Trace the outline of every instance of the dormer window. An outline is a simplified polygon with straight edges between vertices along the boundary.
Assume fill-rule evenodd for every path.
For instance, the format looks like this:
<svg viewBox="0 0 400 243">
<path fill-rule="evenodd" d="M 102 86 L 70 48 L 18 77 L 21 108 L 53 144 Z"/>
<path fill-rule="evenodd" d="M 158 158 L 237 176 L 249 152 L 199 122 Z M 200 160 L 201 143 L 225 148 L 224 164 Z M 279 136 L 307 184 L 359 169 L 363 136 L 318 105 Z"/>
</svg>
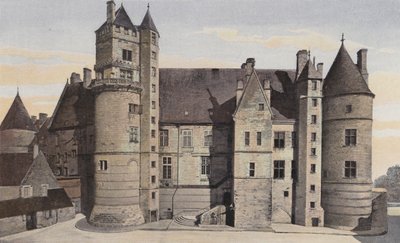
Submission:
<svg viewBox="0 0 400 243">
<path fill-rule="evenodd" d="M 130 50 L 123 49 L 122 52 L 122 57 L 124 61 L 132 61 L 132 51 Z"/>
</svg>

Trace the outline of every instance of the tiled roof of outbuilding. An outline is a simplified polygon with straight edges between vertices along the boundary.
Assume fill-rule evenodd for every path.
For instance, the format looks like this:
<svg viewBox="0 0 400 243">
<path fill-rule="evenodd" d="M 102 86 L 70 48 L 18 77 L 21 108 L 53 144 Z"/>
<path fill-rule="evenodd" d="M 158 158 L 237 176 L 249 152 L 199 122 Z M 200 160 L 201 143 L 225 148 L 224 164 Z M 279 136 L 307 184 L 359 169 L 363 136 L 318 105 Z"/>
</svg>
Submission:
<svg viewBox="0 0 400 243">
<path fill-rule="evenodd" d="M 244 80 L 244 69 L 167 69 L 160 69 L 160 122 L 165 123 L 195 124 L 214 123 L 230 123 L 232 120 L 232 115 L 236 107 L 236 96 L 237 80 Z M 293 99 L 294 95 L 294 86 L 295 70 L 256 69 L 260 80 L 269 79 L 271 83 L 271 98 L 272 110 L 274 111 L 275 119 L 290 119 L 294 118 L 295 104 Z M 208 88 L 212 96 L 207 92 Z"/>
<path fill-rule="evenodd" d="M 36 131 L 36 129 L 23 103 L 18 93 L 17 94 L 14 100 L 3 121 L 0 127 L 0 131 L 10 129 L 16 129 L 29 130 Z"/>
<path fill-rule="evenodd" d="M 324 96 L 332 96 L 345 94 L 362 93 L 366 94 L 373 95 L 358 68 L 353 62 L 344 45 L 342 44 L 334 61 L 324 81 L 323 90 Z"/>
</svg>

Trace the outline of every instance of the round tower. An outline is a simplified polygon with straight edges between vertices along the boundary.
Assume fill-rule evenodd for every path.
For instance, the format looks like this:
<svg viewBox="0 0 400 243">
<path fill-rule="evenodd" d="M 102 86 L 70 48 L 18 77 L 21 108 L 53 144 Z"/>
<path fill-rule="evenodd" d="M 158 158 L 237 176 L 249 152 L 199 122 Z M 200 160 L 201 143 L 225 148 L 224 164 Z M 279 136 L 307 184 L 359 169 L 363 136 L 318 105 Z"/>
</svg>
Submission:
<svg viewBox="0 0 400 243">
<path fill-rule="evenodd" d="M 90 87 L 95 96 L 95 120 L 95 140 L 93 157 L 94 169 L 94 205 L 88 220 L 90 224 L 102 227 L 120 227 L 136 225 L 144 223 L 143 213 L 140 204 L 140 155 L 141 145 L 140 141 L 141 119 L 141 98 L 143 87 L 139 79 L 139 41 L 140 37 L 137 28 L 131 21 L 122 5 L 114 14 L 115 1 L 109 0 L 107 4 L 107 21 L 96 32 L 96 79 L 92 81 Z"/>
<path fill-rule="evenodd" d="M 372 111 L 374 94 L 369 90 L 366 78 L 362 73 L 366 73 L 366 50 L 362 50 L 358 53 L 360 61 L 355 65 L 345 48 L 343 43 L 323 84 L 323 115 L 322 132 L 323 136 L 322 147 L 322 206 L 325 211 L 325 225 L 331 227 L 352 230 L 359 230 L 368 229 L 369 225 L 367 218 L 371 215 L 372 206 L 371 154 L 372 126 Z"/>
<path fill-rule="evenodd" d="M 129 82 L 125 80 L 113 78 L 96 80 L 92 90 L 95 94 L 95 149 L 93 158 L 94 164 L 94 178 L 95 182 L 94 195 L 94 206 L 89 219 L 89 223 L 96 226 L 107 227 L 113 227 L 137 225 L 144 223 L 144 218 L 139 206 L 139 187 L 140 173 L 139 169 L 140 151 L 140 128 L 139 107 L 141 87 L 138 82 Z"/>
</svg>

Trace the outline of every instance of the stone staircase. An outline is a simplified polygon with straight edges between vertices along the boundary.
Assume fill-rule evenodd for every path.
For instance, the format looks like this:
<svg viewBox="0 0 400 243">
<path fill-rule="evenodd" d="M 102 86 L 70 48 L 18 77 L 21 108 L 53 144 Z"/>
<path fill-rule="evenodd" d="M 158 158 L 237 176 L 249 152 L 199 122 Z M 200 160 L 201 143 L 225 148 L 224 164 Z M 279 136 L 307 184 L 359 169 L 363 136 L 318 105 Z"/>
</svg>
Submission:
<svg viewBox="0 0 400 243">
<path fill-rule="evenodd" d="M 196 225 L 196 217 L 186 216 L 181 215 L 181 216 L 174 217 L 174 222 L 181 225 L 191 227 L 196 227 L 199 225 Z"/>
</svg>

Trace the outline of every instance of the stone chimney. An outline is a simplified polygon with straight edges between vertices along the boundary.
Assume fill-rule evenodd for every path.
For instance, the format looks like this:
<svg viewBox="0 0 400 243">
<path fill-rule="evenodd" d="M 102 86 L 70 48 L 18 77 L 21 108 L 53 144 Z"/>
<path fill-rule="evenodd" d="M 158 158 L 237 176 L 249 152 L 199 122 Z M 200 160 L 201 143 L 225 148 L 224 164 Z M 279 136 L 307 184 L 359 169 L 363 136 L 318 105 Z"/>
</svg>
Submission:
<svg viewBox="0 0 400 243">
<path fill-rule="evenodd" d="M 296 75 L 296 81 L 297 79 L 301 73 L 308 60 L 308 54 L 307 50 L 299 50 L 296 55 L 297 57 Z"/>
<path fill-rule="evenodd" d="M 317 66 L 317 71 L 321 76 L 322 78 L 323 74 L 323 63 L 318 63 Z"/>
<path fill-rule="evenodd" d="M 73 72 L 72 74 L 71 72 L 70 83 L 71 84 L 73 84 L 78 82 L 82 82 L 82 80 L 80 78 L 80 74 Z"/>
<path fill-rule="evenodd" d="M 32 123 L 33 121 L 34 125 L 37 119 L 37 116 L 32 115 L 31 117 Z"/>
<path fill-rule="evenodd" d="M 246 78 L 249 78 L 254 69 L 255 63 L 255 59 L 253 58 L 247 58 L 246 63 L 243 63 L 241 66 L 242 69 L 245 69 L 246 73 Z"/>
<path fill-rule="evenodd" d="M 357 66 L 359 70 L 367 84 L 368 84 L 368 79 L 367 62 L 367 49 L 360 49 L 357 53 Z"/>
<path fill-rule="evenodd" d="M 236 97 L 236 105 L 238 105 L 239 101 L 240 100 L 243 93 L 244 85 L 242 80 L 238 80 L 237 82 Z"/>
<path fill-rule="evenodd" d="M 83 71 L 83 77 L 84 87 L 88 87 L 90 85 L 92 77 L 92 73 L 91 75 L 92 71 L 90 69 L 86 68 L 84 68 Z"/>
<path fill-rule="evenodd" d="M 109 0 L 107 3 L 107 23 L 110 24 L 114 22 L 115 18 L 115 2 L 113 0 Z"/>
<path fill-rule="evenodd" d="M 44 113 L 39 113 L 39 120 L 40 124 L 44 124 L 42 123 L 45 122 L 48 116 L 48 114 Z"/>
<path fill-rule="evenodd" d="M 271 101 L 271 94 L 270 81 L 269 79 L 265 79 L 263 85 L 264 91 L 266 95 L 269 102 Z"/>
</svg>

